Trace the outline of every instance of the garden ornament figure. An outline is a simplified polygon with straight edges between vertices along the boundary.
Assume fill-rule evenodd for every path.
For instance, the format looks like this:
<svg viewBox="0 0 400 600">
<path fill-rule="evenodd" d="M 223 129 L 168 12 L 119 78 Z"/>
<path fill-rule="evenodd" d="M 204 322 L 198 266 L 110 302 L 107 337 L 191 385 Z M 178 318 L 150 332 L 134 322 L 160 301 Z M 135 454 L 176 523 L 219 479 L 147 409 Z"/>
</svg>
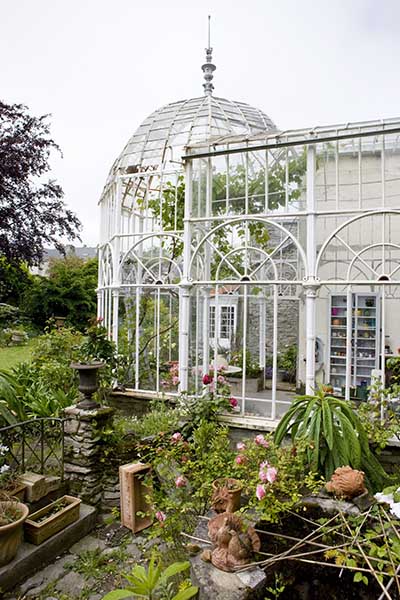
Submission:
<svg viewBox="0 0 400 600">
<path fill-rule="evenodd" d="M 246 564 L 253 558 L 255 552 L 259 552 L 261 545 L 260 539 L 252 526 L 246 527 L 240 517 L 232 513 L 221 513 L 209 521 L 208 527 L 209 537 L 215 546 L 211 553 L 211 561 L 214 566 L 221 570 L 228 572 L 233 572 L 236 568 Z"/>
</svg>

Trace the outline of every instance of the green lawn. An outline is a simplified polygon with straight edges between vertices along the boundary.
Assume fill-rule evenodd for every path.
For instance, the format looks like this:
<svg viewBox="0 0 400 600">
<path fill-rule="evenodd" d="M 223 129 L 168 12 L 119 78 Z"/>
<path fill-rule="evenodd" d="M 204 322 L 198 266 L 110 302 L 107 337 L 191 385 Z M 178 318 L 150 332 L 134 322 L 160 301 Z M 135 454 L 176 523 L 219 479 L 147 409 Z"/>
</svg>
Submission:
<svg viewBox="0 0 400 600">
<path fill-rule="evenodd" d="M 0 370 L 8 370 L 20 362 L 25 361 L 30 359 L 32 346 L 32 341 L 29 341 L 27 345 L 4 347 L 0 348 Z"/>
</svg>

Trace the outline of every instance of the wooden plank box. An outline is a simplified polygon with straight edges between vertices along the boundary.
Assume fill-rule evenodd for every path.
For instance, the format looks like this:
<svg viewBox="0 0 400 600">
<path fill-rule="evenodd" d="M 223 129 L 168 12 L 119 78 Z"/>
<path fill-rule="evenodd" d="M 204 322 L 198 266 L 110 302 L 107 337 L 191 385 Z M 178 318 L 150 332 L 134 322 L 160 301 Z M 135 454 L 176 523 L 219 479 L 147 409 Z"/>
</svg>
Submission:
<svg viewBox="0 0 400 600">
<path fill-rule="evenodd" d="M 25 522 L 24 526 L 25 532 L 25 539 L 32 544 L 38 545 L 63 529 L 67 526 L 79 519 L 81 499 L 65 495 L 30 515 Z M 50 514 L 54 508 L 60 501 L 64 501 L 68 504 L 56 513 Z M 48 512 L 50 516 L 38 523 L 37 520 L 47 514 Z"/>
<path fill-rule="evenodd" d="M 152 524 L 153 520 L 151 513 L 152 509 L 152 505 L 146 498 L 152 491 L 150 486 L 144 484 L 143 480 L 144 476 L 150 472 L 151 466 L 147 464 L 137 463 L 119 466 L 120 490 L 121 524 L 130 529 L 135 533 L 148 527 Z M 146 513 L 145 517 L 137 513 Z"/>
</svg>

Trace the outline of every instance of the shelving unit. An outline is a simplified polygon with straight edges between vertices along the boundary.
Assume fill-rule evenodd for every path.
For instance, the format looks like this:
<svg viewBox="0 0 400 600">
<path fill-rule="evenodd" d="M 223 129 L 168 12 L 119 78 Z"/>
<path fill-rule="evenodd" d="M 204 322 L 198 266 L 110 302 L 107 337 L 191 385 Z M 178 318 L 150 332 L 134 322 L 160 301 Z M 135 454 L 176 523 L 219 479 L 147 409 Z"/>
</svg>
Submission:
<svg viewBox="0 0 400 600">
<path fill-rule="evenodd" d="M 372 370 L 378 368 L 379 362 L 380 309 L 379 296 L 375 293 L 352 293 L 349 298 L 344 294 L 332 294 L 330 300 L 329 327 L 329 368 L 328 379 L 333 386 L 336 393 L 341 393 L 348 380 L 350 386 L 357 389 L 357 397 L 365 397 L 367 388 L 370 384 Z M 348 366 L 345 358 L 349 350 L 351 359 Z M 350 317 L 351 322 L 347 322 Z"/>
</svg>

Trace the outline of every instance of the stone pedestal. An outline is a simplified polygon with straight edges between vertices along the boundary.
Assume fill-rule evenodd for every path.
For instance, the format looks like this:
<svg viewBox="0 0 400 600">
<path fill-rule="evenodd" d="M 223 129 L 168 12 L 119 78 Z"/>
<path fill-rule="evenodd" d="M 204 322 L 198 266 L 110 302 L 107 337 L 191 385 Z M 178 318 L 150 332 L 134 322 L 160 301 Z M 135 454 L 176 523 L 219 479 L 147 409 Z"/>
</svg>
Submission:
<svg viewBox="0 0 400 600">
<path fill-rule="evenodd" d="M 65 446 L 64 459 L 64 468 L 65 478 L 69 484 L 70 493 L 79 497 L 84 501 L 95 506 L 101 502 L 103 494 L 103 480 L 105 468 L 104 445 L 101 438 L 101 432 L 112 427 L 114 408 L 102 407 L 91 410 L 80 409 L 76 406 L 72 406 L 65 409 L 66 421 L 64 425 L 64 442 Z"/>
</svg>

